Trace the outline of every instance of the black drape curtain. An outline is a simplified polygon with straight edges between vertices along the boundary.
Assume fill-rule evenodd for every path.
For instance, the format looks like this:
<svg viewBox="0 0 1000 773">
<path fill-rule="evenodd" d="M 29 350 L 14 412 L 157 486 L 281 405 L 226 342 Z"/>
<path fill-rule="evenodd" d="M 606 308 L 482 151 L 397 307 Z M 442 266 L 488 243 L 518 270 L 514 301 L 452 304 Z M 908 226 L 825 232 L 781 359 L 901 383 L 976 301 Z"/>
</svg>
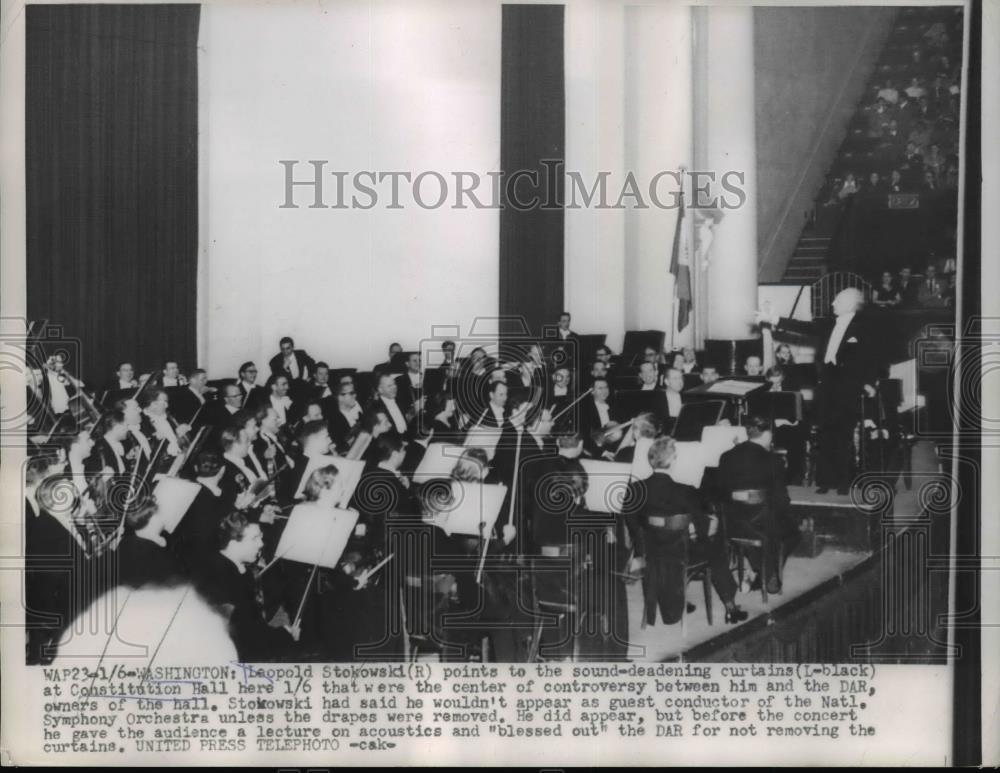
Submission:
<svg viewBox="0 0 1000 773">
<path fill-rule="evenodd" d="M 501 169 L 505 175 L 500 222 L 500 315 L 523 317 L 532 335 L 542 335 L 542 325 L 554 325 L 563 309 L 564 287 L 564 211 L 562 207 L 565 141 L 564 6 L 505 4 L 502 11 L 501 95 Z M 523 170 L 537 175 L 537 186 L 532 178 L 514 175 Z"/>
<path fill-rule="evenodd" d="M 26 10 L 26 115 L 27 297 L 29 318 L 63 328 L 63 336 L 74 342 L 64 350 L 80 358 L 67 367 L 97 388 L 111 379 L 118 360 L 133 361 L 139 372 L 155 368 L 163 358 L 177 359 L 183 366 L 195 366 L 198 243 L 197 46 L 200 7 L 195 5 L 27 5 Z"/>
</svg>

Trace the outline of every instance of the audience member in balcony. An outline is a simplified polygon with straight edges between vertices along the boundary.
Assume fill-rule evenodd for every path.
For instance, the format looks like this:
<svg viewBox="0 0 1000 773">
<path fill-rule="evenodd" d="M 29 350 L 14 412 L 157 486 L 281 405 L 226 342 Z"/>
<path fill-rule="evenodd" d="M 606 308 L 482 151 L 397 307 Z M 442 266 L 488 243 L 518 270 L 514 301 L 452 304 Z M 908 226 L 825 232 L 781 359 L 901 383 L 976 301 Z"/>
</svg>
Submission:
<svg viewBox="0 0 1000 773">
<path fill-rule="evenodd" d="M 891 79 L 887 79 L 884 86 L 879 91 L 876 98 L 883 100 L 888 104 L 895 105 L 899 99 L 899 92 L 895 87 Z"/>
<path fill-rule="evenodd" d="M 944 157 L 938 144 L 932 142 L 929 147 L 928 151 L 924 156 L 924 165 L 925 169 L 933 172 L 936 180 L 940 180 L 944 171 L 945 163 Z"/>
<path fill-rule="evenodd" d="M 908 142 L 904 154 L 901 164 L 899 168 L 903 176 L 904 183 L 911 189 L 917 186 L 922 178 L 923 172 L 923 161 L 922 157 L 918 152 L 916 146 L 913 142 Z"/>
<path fill-rule="evenodd" d="M 920 120 L 933 121 L 936 117 L 936 113 L 926 96 L 919 98 L 915 116 L 915 119 Z"/>
<path fill-rule="evenodd" d="M 918 284 L 912 277 L 911 267 L 907 266 L 903 266 L 899 273 L 899 279 L 896 286 L 900 296 L 900 306 L 905 307 L 911 307 L 916 304 L 918 292 Z"/>
<path fill-rule="evenodd" d="M 863 190 L 862 194 L 868 206 L 873 207 L 884 206 L 885 202 L 885 197 L 889 189 L 878 172 L 874 171 L 869 176 L 868 183 Z"/>
<path fill-rule="evenodd" d="M 901 136 L 905 136 L 911 128 L 918 109 L 918 105 L 916 99 L 909 96 L 906 92 L 902 92 L 900 96 L 900 100 L 895 109 L 894 114 L 894 120 Z"/>
<path fill-rule="evenodd" d="M 945 283 L 937 277 L 937 267 L 932 263 L 927 266 L 925 272 L 925 278 L 918 288 L 917 301 L 920 306 L 930 308 L 945 306 L 945 300 L 942 294 L 946 288 Z"/>
<path fill-rule="evenodd" d="M 840 200 L 844 200 L 858 192 L 859 188 L 857 180 L 852 172 L 847 172 L 844 181 L 837 194 Z"/>
<path fill-rule="evenodd" d="M 921 193 L 929 193 L 936 192 L 938 188 L 934 172 L 928 169 L 924 171 L 924 175 L 919 189 Z"/>
<path fill-rule="evenodd" d="M 872 138 L 881 138 L 888 129 L 893 116 L 889 109 L 886 101 L 881 97 L 877 99 L 875 106 L 870 112 L 868 118 L 868 135 Z"/>
<path fill-rule="evenodd" d="M 926 78 L 932 69 L 929 62 L 923 57 L 923 53 L 919 48 L 915 48 L 911 53 L 911 57 L 907 69 L 911 73 L 921 78 Z"/>
<path fill-rule="evenodd" d="M 890 271 L 883 271 L 881 279 L 881 284 L 874 289 L 873 299 L 876 305 L 884 307 L 892 307 L 900 305 L 902 298 L 900 292 Z"/>
<path fill-rule="evenodd" d="M 912 99 L 918 99 L 926 94 L 926 90 L 923 86 L 919 77 L 914 76 L 911 79 L 910 85 L 905 89 L 904 94 Z"/>
<path fill-rule="evenodd" d="M 918 121 L 908 137 L 908 147 L 912 144 L 916 152 L 921 158 L 921 162 L 929 150 L 931 143 L 931 126 L 925 121 Z"/>
<path fill-rule="evenodd" d="M 900 193 L 905 192 L 905 185 L 901 173 L 899 169 L 892 169 L 890 179 L 888 185 L 888 193 Z"/>
</svg>

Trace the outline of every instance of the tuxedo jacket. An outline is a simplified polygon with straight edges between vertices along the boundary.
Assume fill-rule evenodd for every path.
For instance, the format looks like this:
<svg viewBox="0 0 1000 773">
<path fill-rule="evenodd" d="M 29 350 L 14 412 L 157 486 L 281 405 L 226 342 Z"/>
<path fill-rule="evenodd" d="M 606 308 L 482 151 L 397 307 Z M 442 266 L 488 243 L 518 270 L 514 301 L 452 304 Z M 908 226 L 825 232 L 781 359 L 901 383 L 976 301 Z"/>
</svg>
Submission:
<svg viewBox="0 0 1000 773">
<path fill-rule="evenodd" d="M 413 387 L 408 373 L 404 373 L 396 377 L 395 381 L 397 386 L 397 396 L 396 401 L 400 408 L 405 414 L 423 395 L 423 380 L 421 380 L 421 385 L 418 389 Z"/>
<path fill-rule="evenodd" d="M 196 587 L 209 602 L 229 613 L 229 630 L 241 662 L 263 662 L 282 659 L 292 648 L 295 642 L 285 629 L 271 627 L 264 620 L 263 606 L 259 603 L 253 574 L 250 569 L 241 574 L 234 563 L 217 551 L 200 566 L 196 576 Z"/>
<path fill-rule="evenodd" d="M 371 415 L 380 412 L 385 413 L 389 420 L 391 428 L 390 431 L 395 433 L 402 437 L 409 437 L 409 426 L 410 422 L 407 422 L 407 427 L 405 431 L 400 433 L 385 403 L 381 397 L 375 397 L 370 403 L 364 414 Z M 406 411 L 397 395 L 396 404 L 403 416 L 405 422 L 406 419 Z"/>
<path fill-rule="evenodd" d="M 232 423 L 234 413 L 230 412 L 224 400 L 214 400 L 207 403 L 199 415 L 198 420 L 199 425 L 205 424 L 217 431 L 221 431 Z"/>
<path fill-rule="evenodd" d="M 123 537 L 116 551 L 119 570 L 119 583 L 130 587 L 137 588 L 147 585 L 165 585 L 177 579 L 182 575 L 181 569 L 170 550 L 165 546 L 161 546 L 149 540 L 141 538 L 130 532 Z"/>
<path fill-rule="evenodd" d="M 222 497 L 217 496 L 204 486 L 200 486 L 199 491 L 175 530 L 170 536 L 169 545 L 181 568 L 189 574 L 193 574 L 199 565 L 206 561 L 219 550 L 218 539 L 218 526 L 228 512 Z"/>
<path fill-rule="evenodd" d="M 596 402 L 592 396 L 582 400 L 582 415 L 583 423 L 581 429 L 584 434 L 585 449 L 594 456 L 599 456 L 600 452 L 592 436 L 602 428 L 600 416 L 596 406 Z M 609 422 L 620 422 L 621 420 L 615 401 L 609 397 L 608 404 Z"/>
<path fill-rule="evenodd" d="M 346 453 L 350 446 L 350 439 L 352 428 L 347 419 L 340 411 L 338 407 L 334 406 L 329 414 L 325 413 L 330 435 L 339 453 Z M 359 416 L 356 426 L 361 423 L 363 416 L 363 411 Z"/>
<path fill-rule="evenodd" d="M 243 382 L 239 381 L 237 385 L 243 398 L 242 409 L 253 410 L 255 406 L 259 405 L 266 400 L 267 392 L 264 386 L 255 385 L 248 391 Z"/>
<path fill-rule="evenodd" d="M 309 381 L 312 377 L 315 367 L 315 361 L 303 350 L 297 349 L 293 351 L 293 356 L 297 363 L 299 374 L 298 381 L 305 382 Z M 272 376 L 284 374 L 292 381 L 292 374 L 285 369 L 284 355 L 280 352 L 269 360 L 269 366 Z"/>
<path fill-rule="evenodd" d="M 823 363 L 827 346 L 835 325 L 835 318 L 823 318 L 810 322 L 780 318 L 777 330 L 810 337 L 816 342 L 816 354 L 819 380 L 818 409 L 828 413 L 824 418 L 829 421 L 860 409 L 860 395 L 865 384 L 875 384 L 879 374 L 879 365 L 876 338 L 877 334 L 862 311 L 854 316 L 845 330 L 836 354 L 836 364 Z"/>
<path fill-rule="evenodd" d="M 111 469 L 116 474 L 128 474 L 131 470 L 132 463 L 128 459 L 129 448 L 123 441 L 122 445 L 125 451 L 125 455 L 121 457 L 122 469 L 118 467 L 117 455 L 111 445 L 105 438 L 101 437 L 96 441 L 86 465 L 88 469 L 99 471 L 106 467 Z"/>
<path fill-rule="evenodd" d="M 745 441 L 722 454 L 719 465 L 717 479 L 722 494 L 727 498 L 732 491 L 751 489 L 763 489 L 769 492 L 769 500 L 777 512 L 788 508 L 790 500 L 786 485 L 786 473 L 784 465 L 780 457 L 756 443 Z"/>
<path fill-rule="evenodd" d="M 707 540 L 709 521 L 702 507 L 701 496 L 694 487 L 676 482 L 667 473 L 656 471 L 648 478 L 630 483 L 627 489 L 622 512 L 626 519 L 626 525 L 636 547 L 636 555 L 646 555 L 646 544 L 645 533 L 648 527 L 644 517 L 689 514 L 698 536 L 702 540 Z"/>
<path fill-rule="evenodd" d="M 224 459 L 224 471 L 218 485 L 222 492 L 222 501 L 227 509 L 232 509 L 238 495 L 250 489 L 251 483 L 243 471 L 228 459 Z M 252 464 L 245 459 L 244 464 L 253 471 Z"/>
</svg>

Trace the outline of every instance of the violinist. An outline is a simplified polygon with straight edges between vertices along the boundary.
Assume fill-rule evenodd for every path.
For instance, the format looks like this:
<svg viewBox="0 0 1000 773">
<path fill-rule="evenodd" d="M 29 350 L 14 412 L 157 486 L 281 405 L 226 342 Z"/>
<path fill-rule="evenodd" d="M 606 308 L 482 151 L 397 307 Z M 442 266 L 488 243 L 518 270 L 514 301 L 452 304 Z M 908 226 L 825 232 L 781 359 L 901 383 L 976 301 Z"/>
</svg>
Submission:
<svg viewBox="0 0 1000 773">
<path fill-rule="evenodd" d="M 493 381 L 488 388 L 489 402 L 485 409 L 481 412 L 475 425 L 489 428 L 504 429 L 510 426 L 508 414 L 506 407 L 508 396 L 508 386 L 502 381 Z"/>
<path fill-rule="evenodd" d="M 82 384 L 71 376 L 64 368 L 64 357 L 60 352 L 46 359 L 44 378 L 42 385 L 42 392 L 44 401 L 56 418 L 68 412 L 70 399 L 76 395 Z"/>
<path fill-rule="evenodd" d="M 365 471 L 358 484 L 350 505 L 361 513 L 361 521 L 366 524 L 371 546 L 377 550 L 383 550 L 385 545 L 386 519 L 394 515 L 405 516 L 419 515 L 419 510 L 410 489 L 410 481 L 401 474 L 400 470 L 405 457 L 405 442 L 393 433 L 386 433 L 372 443 L 376 465 Z"/>
<path fill-rule="evenodd" d="M 615 433 L 609 430 L 620 421 L 620 417 L 610 398 L 610 389 L 606 378 L 596 378 L 593 383 L 591 396 L 585 400 L 583 409 L 585 449 L 589 456 L 593 458 L 600 458 L 609 453 L 613 459 L 614 448 L 609 448 Z"/>
<path fill-rule="evenodd" d="M 143 427 L 143 415 L 137 400 L 130 398 L 116 401 L 112 407 L 112 412 L 119 412 L 123 415 L 128 433 L 122 443 L 126 446 L 126 456 L 130 459 L 134 459 L 137 464 L 149 464 L 154 450 L 154 445 L 146 431 L 152 432 L 151 426 Z"/>
<path fill-rule="evenodd" d="M 262 405 L 257 410 L 254 416 L 260 428 L 258 438 L 254 441 L 253 450 L 256 457 L 264 463 L 268 476 L 273 475 L 279 468 L 286 466 L 291 469 L 295 467 L 295 461 L 290 454 L 290 450 L 279 436 L 278 418 L 272 406 Z"/>
<path fill-rule="evenodd" d="M 250 522 L 242 512 L 233 512 L 222 519 L 218 531 L 218 543 L 222 548 L 198 568 L 197 587 L 203 596 L 218 607 L 231 609 L 229 628 L 241 662 L 283 661 L 293 659 L 289 657 L 300 635 L 300 626 L 286 625 L 280 628 L 272 627 L 265 621 L 263 605 L 258 595 L 255 575 L 251 568 L 258 560 L 264 545 L 263 537 L 259 524 Z"/>
<path fill-rule="evenodd" d="M 263 478 L 252 469 L 247 460 L 250 444 L 244 429 L 232 426 L 223 429 L 220 438 L 220 443 L 223 450 L 224 471 L 219 483 L 222 492 L 224 506 L 229 509 L 247 510 L 254 500 L 251 488 Z"/>
<path fill-rule="evenodd" d="M 173 391 L 170 403 L 173 407 L 173 413 L 177 420 L 187 425 L 192 426 L 205 421 L 203 414 L 206 403 L 207 382 L 208 378 L 205 370 L 196 367 L 189 375 L 186 389 L 180 388 Z"/>
<path fill-rule="evenodd" d="M 324 412 L 322 402 L 317 399 L 313 398 L 306 401 L 304 405 L 304 412 L 299 419 L 300 422 L 319 421 L 325 421 Z"/>
<path fill-rule="evenodd" d="M 401 358 L 403 353 L 403 348 L 401 344 L 397 342 L 390 343 L 388 351 L 388 360 L 378 364 L 372 368 L 373 372 L 378 373 L 390 373 L 394 375 L 403 372 L 404 368 L 401 362 Z"/>
<path fill-rule="evenodd" d="M 248 443 L 246 461 L 247 466 L 261 479 L 269 477 L 264 460 L 258 457 L 255 451 L 255 447 L 259 439 L 260 431 L 260 426 L 255 415 L 249 412 L 241 412 L 234 417 L 233 426 L 243 431 Z"/>
<path fill-rule="evenodd" d="M 562 414 L 560 424 L 567 424 L 572 422 L 572 411 L 566 410 L 576 397 L 572 386 L 572 377 L 569 368 L 561 367 L 553 372 L 552 379 L 547 396 L 546 403 L 554 415 Z"/>
<path fill-rule="evenodd" d="M 169 397 L 167 391 L 162 388 L 155 388 L 142 394 L 146 404 L 143 410 L 143 414 L 148 421 L 152 432 L 158 441 L 167 441 L 166 452 L 168 456 L 177 457 L 182 451 L 182 444 L 186 444 L 190 426 L 186 424 L 178 424 L 169 413 Z"/>
<path fill-rule="evenodd" d="M 133 451 L 130 456 L 124 444 L 130 433 L 124 412 L 119 411 L 113 411 L 103 419 L 104 432 L 96 442 L 92 454 L 92 458 L 99 469 L 109 469 L 118 474 L 124 474 L 128 471 L 128 461 L 137 459 L 137 452 Z"/>
<path fill-rule="evenodd" d="M 353 382 L 345 384 L 341 384 L 337 396 L 337 405 L 328 418 L 330 434 L 339 453 L 346 453 L 349 447 L 362 416 L 361 406 L 357 403 L 357 392 Z"/>
</svg>

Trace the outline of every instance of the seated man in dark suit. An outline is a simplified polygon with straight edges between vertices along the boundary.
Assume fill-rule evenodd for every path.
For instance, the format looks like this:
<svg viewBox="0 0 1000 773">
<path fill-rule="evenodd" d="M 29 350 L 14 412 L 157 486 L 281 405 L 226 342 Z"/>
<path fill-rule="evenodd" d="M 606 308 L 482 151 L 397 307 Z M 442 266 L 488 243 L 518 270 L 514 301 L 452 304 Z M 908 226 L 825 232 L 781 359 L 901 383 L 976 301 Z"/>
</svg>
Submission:
<svg viewBox="0 0 1000 773">
<path fill-rule="evenodd" d="M 389 373 L 383 373 L 379 376 L 376 391 L 376 396 L 365 413 L 382 412 L 389 416 L 396 434 L 400 437 L 407 437 L 409 433 L 409 424 L 407 416 L 397 400 L 398 389 L 395 377 Z"/>
<path fill-rule="evenodd" d="M 207 384 L 207 374 L 205 370 L 198 368 L 189 373 L 187 387 L 177 387 L 170 391 L 170 404 L 171 412 L 178 422 L 197 428 L 205 423 L 205 408 L 209 391 Z"/>
<path fill-rule="evenodd" d="M 196 568 L 211 558 L 217 550 L 217 530 L 222 519 L 228 512 L 223 502 L 220 481 L 225 468 L 221 457 L 215 451 L 203 451 L 197 455 L 194 466 L 195 481 L 201 488 L 175 530 L 170 536 L 169 543 L 172 553 L 187 573 L 192 574 Z"/>
<path fill-rule="evenodd" d="M 125 516 L 126 532 L 116 552 L 119 570 L 119 583 L 135 588 L 150 584 L 157 585 L 166 584 L 180 577 L 181 569 L 168 547 L 163 535 L 164 526 L 157 502 L 151 498 L 131 506 Z"/>
<path fill-rule="evenodd" d="M 248 521 L 242 513 L 236 512 L 225 517 L 220 524 L 218 533 L 221 549 L 199 568 L 197 586 L 202 595 L 214 605 L 231 609 L 230 620 L 230 633 L 242 662 L 260 662 L 288 660 L 300 633 L 300 626 L 287 624 L 281 628 L 271 627 L 265 622 L 263 605 L 259 600 L 253 572 L 248 568 L 258 560 L 264 543 L 260 527 Z"/>
<path fill-rule="evenodd" d="M 614 449 L 607 447 L 605 435 L 603 431 L 620 422 L 618 411 L 610 396 L 610 389 L 606 378 L 596 378 L 592 386 L 593 392 L 591 396 L 582 401 L 583 432 L 586 452 L 593 458 L 601 458 L 605 454 L 609 454 L 613 458 Z M 607 433 L 610 437 L 615 433 Z"/>
<path fill-rule="evenodd" d="M 326 416 L 329 428 L 329 432 L 338 453 L 345 454 L 350 447 L 352 437 L 355 430 L 362 418 L 362 410 L 357 401 L 357 392 L 353 383 L 344 383 L 339 386 L 336 405 Z"/>
<path fill-rule="evenodd" d="M 386 519 L 393 515 L 408 516 L 419 515 L 420 509 L 410 490 L 410 481 L 401 474 L 400 469 L 406 456 L 406 443 L 395 434 L 385 433 L 373 441 L 375 465 L 363 473 L 351 501 L 351 507 L 360 513 L 359 522 L 365 524 L 370 546 L 376 550 L 383 550 L 386 540 Z"/>
<path fill-rule="evenodd" d="M 256 365 L 251 360 L 242 364 L 239 369 L 238 374 L 237 386 L 241 394 L 242 400 L 241 407 L 251 406 L 263 402 L 266 395 L 264 387 L 257 385 L 256 382 L 258 371 Z"/>
<path fill-rule="evenodd" d="M 742 622 L 748 615 L 735 604 L 736 586 L 730 573 L 721 541 L 711 538 L 711 520 L 703 510 L 699 492 L 692 487 L 675 482 L 669 473 L 677 454 L 675 441 L 667 436 L 654 440 L 648 452 L 648 461 L 653 470 L 652 476 L 629 484 L 622 512 L 631 535 L 637 557 L 644 558 L 646 566 L 643 582 L 645 618 L 647 624 L 655 624 L 658 608 L 665 625 L 679 622 L 685 610 L 685 542 L 693 531 L 696 538 L 689 545 L 688 562 L 705 555 L 710 564 L 712 582 L 725 607 L 726 623 Z M 688 522 L 679 530 L 670 528 L 669 515 L 688 515 Z"/>
<path fill-rule="evenodd" d="M 406 372 L 396 377 L 398 403 L 404 414 L 417 415 L 422 408 L 423 388 L 423 376 L 421 368 L 421 357 L 419 352 L 409 352 L 406 357 Z"/>
<path fill-rule="evenodd" d="M 244 396 L 241 392 L 239 386 L 235 384 L 227 384 L 221 388 L 221 399 L 213 401 L 207 404 L 200 417 L 218 433 L 233 421 L 233 417 L 240 411 L 244 401 Z"/>
<path fill-rule="evenodd" d="M 279 343 L 280 352 L 269 360 L 269 366 L 272 376 L 281 375 L 286 375 L 291 383 L 303 384 L 308 382 L 312 376 L 315 368 L 315 361 L 304 350 L 296 349 L 292 338 L 286 336 L 281 339 Z"/>
<path fill-rule="evenodd" d="M 374 366 L 372 370 L 375 374 L 384 373 L 400 374 L 405 371 L 405 366 L 402 361 L 403 349 L 402 345 L 397 342 L 393 342 L 389 347 L 389 359 Z"/>
<path fill-rule="evenodd" d="M 771 547 L 765 557 L 764 573 L 768 592 L 775 593 L 780 592 L 782 567 L 778 563 L 778 545 L 784 546 L 783 554 L 786 558 L 798 537 L 797 526 L 790 516 L 790 501 L 785 481 L 786 472 L 781 459 L 770 450 L 773 438 L 771 424 L 765 419 L 756 415 L 747 422 L 748 440 L 721 455 L 717 480 L 723 496 L 728 537 L 765 535 Z M 761 571 L 760 555 L 750 553 L 751 564 L 757 572 Z"/>
</svg>

